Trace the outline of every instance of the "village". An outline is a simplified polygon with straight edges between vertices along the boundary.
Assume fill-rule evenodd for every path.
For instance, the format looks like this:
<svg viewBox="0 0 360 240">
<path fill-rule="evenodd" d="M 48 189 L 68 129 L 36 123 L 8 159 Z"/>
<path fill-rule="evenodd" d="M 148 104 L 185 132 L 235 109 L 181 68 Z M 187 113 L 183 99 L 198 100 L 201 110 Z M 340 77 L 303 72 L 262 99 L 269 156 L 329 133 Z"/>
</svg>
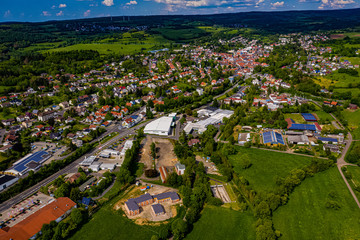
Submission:
<svg viewBox="0 0 360 240">
<path fill-rule="evenodd" d="M 209 191 L 216 204 L 233 207 L 236 201 L 231 185 L 220 179 L 224 173 L 213 160 L 212 151 L 206 141 L 210 130 L 214 131 L 211 144 L 228 144 L 304 156 L 334 159 L 339 158 L 347 146 L 345 129 L 330 110 L 345 105 L 343 101 L 318 101 L 294 91 L 295 85 L 272 75 L 255 69 L 266 69 L 270 66 L 266 61 L 275 47 L 287 44 L 299 37 L 303 49 L 310 53 L 305 66 L 299 60 L 291 67 L 309 75 L 325 75 L 342 68 L 347 69 L 360 67 L 338 58 L 321 57 L 326 53 L 331 53 L 331 48 L 317 48 L 312 45 L 313 41 L 327 41 L 327 36 L 303 36 L 291 35 L 281 37 L 277 43 L 267 45 L 243 38 L 235 38 L 222 43 L 240 42 L 246 47 L 219 54 L 213 49 L 200 46 L 185 45 L 170 54 L 168 48 L 140 55 L 140 67 L 146 68 L 146 75 L 130 71 L 131 57 L 123 61 L 104 64 L 102 69 L 95 69 L 81 75 L 75 73 L 43 74 L 39 77 L 44 85 L 29 88 L 22 92 L 0 97 L 3 116 L 12 116 L 1 121 L 2 127 L 0 134 L 1 143 L 0 152 L 4 162 L 9 164 L 3 166 L 0 178 L 0 190 L 4 192 L 24 179 L 53 166 L 69 161 L 69 167 L 63 167 L 42 186 L 8 209 L 1 209 L 1 225 L 9 237 L 24 234 L 29 238 L 36 236 L 47 221 L 43 221 L 51 208 L 60 209 L 46 220 L 59 222 L 66 217 L 79 205 L 90 209 L 98 207 L 99 202 L 117 183 L 131 164 L 136 163 L 136 172 L 127 187 L 131 186 L 124 196 L 115 203 L 113 208 L 140 225 L 167 221 L 176 217 L 184 203 L 182 194 L 177 185 L 190 174 L 187 166 L 176 150 L 178 140 L 192 152 L 195 163 L 190 166 L 203 168 L 211 182 Z M 29 232 L 23 233 L 34 221 L 39 221 Z M 356 104 L 349 104 L 347 108 L 354 111 L 358 108 Z M 277 118 L 269 120 L 271 115 Z"/>
</svg>

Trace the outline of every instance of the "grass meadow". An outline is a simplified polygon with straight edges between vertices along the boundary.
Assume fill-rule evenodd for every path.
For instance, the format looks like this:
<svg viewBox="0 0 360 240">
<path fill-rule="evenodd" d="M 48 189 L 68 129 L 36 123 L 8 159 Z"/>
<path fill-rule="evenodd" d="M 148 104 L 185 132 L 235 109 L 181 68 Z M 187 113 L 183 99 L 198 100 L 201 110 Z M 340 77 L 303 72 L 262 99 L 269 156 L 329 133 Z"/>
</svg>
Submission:
<svg viewBox="0 0 360 240">
<path fill-rule="evenodd" d="M 291 170 L 301 167 L 310 163 L 311 159 L 310 157 L 301 156 L 297 155 L 278 152 L 274 152 L 260 149 L 252 148 L 238 147 L 239 153 L 236 155 L 229 156 L 230 161 L 234 167 L 234 169 L 240 176 L 244 176 L 249 182 L 250 185 L 254 190 L 267 192 L 272 190 L 276 187 L 275 176 L 283 177 L 287 176 Z M 247 158 L 251 161 L 252 165 L 249 169 L 243 169 L 240 162 L 242 158 Z"/>
<path fill-rule="evenodd" d="M 312 177 L 305 180 L 290 194 L 288 203 L 276 210 L 273 217 L 274 227 L 282 233 L 282 237 L 279 239 L 285 240 L 322 239 L 326 240 L 331 239 L 359 239 L 360 233 L 360 211 L 340 175 L 337 168 L 334 167 L 326 171 L 319 173 Z M 340 208 L 336 210 L 325 206 L 330 197 L 329 196 L 330 192 L 334 193 L 336 197 L 332 198 L 339 204 Z"/>
<path fill-rule="evenodd" d="M 354 111 L 345 109 L 342 113 L 344 117 L 347 121 L 348 123 L 348 127 L 352 134 L 354 140 L 359 140 L 360 138 L 360 131 L 359 127 L 360 123 L 360 109 Z"/>
<path fill-rule="evenodd" d="M 246 239 L 248 240 L 255 239 L 255 227 L 254 225 L 256 220 L 252 214 L 253 213 L 235 211 L 233 210 L 221 207 L 215 207 L 211 206 L 204 209 L 199 221 L 194 224 L 194 228 L 192 231 L 185 239 L 190 240 L 200 240 L 205 239 L 209 240 L 226 239 L 239 240 Z"/>
</svg>

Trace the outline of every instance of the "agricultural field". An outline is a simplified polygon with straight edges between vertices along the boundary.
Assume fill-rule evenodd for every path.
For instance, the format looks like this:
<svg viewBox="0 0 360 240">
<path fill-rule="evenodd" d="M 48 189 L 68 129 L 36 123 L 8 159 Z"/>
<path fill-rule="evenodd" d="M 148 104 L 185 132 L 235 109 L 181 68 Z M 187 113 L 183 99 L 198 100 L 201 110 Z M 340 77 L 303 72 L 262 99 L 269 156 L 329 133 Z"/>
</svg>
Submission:
<svg viewBox="0 0 360 240">
<path fill-rule="evenodd" d="M 309 164 L 311 159 L 310 157 L 301 156 L 297 155 L 271 151 L 253 148 L 238 147 L 238 151 L 237 155 L 229 156 L 229 159 L 233 166 L 235 171 L 241 176 L 243 176 L 249 181 L 250 185 L 254 190 L 266 192 L 274 189 L 276 187 L 275 176 L 283 177 L 287 176 L 290 171 L 296 168 L 300 168 L 305 165 Z M 252 164 L 248 169 L 242 169 L 241 160 L 245 158 L 249 159 Z"/>
<path fill-rule="evenodd" d="M 359 129 L 360 121 L 360 109 L 354 111 L 350 110 L 344 110 L 342 113 L 342 114 L 347 121 L 348 123 L 348 127 L 352 134 L 353 139 L 356 140 L 360 139 L 360 127 Z"/>
<path fill-rule="evenodd" d="M 210 33 L 210 29 L 208 28 L 205 30 L 206 29 L 187 27 L 189 28 L 164 28 L 156 29 L 157 32 L 161 34 L 164 38 L 175 41 L 185 40 L 190 40 L 198 38 L 204 36 L 208 35 Z"/>
<path fill-rule="evenodd" d="M 61 51 L 84 50 L 95 50 L 102 54 L 116 53 L 117 54 L 127 54 L 138 53 L 144 51 L 148 51 L 155 48 L 162 48 L 167 47 L 170 43 L 169 41 L 158 35 L 143 35 L 146 36 L 142 39 L 135 38 L 128 35 L 124 34 L 124 38 L 114 41 L 111 39 L 104 39 L 100 41 L 95 43 L 77 44 L 65 47 L 58 48 L 54 48 L 49 50 L 44 50 L 41 52 L 56 52 Z"/>
<path fill-rule="evenodd" d="M 352 188 L 358 199 L 360 199 L 360 167 L 356 166 L 346 166 L 347 170 L 351 175 L 351 179 L 348 179 L 348 181 Z"/>
<path fill-rule="evenodd" d="M 317 174 L 314 177 L 308 178 L 298 186 L 290 196 L 287 205 L 283 206 L 276 210 L 273 217 L 274 227 L 282 233 L 281 239 L 290 239 L 294 240 L 311 239 L 358 239 L 360 232 L 360 212 L 355 202 L 340 175 L 337 168 L 333 168 Z M 327 208 L 325 205 L 331 201 L 335 202 L 340 207 L 339 209 Z"/>
<path fill-rule="evenodd" d="M 190 240 L 196 240 L 205 239 L 209 240 L 224 239 L 249 239 L 247 240 L 255 239 L 255 227 L 254 225 L 256 220 L 251 213 L 245 212 L 240 212 L 225 208 L 209 206 L 205 208 L 203 212 L 199 221 L 194 224 L 194 228 L 192 231 L 185 239 Z"/>
<path fill-rule="evenodd" d="M 330 114 L 323 111 L 317 111 L 313 113 L 316 114 L 320 121 L 326 122 L 328 121 L 332 121 L 334 120 L 332 116 Z"/>
<path fill-rule="evenodd" d="M 293 119 L 296 123 L 306 123 L 306 122 L 300 113 L 296 113 L 292 114 L 291 113 L 289 114 L 284 114 L 284 118 L 286 119 L 289 118 Z"/>
</svg>

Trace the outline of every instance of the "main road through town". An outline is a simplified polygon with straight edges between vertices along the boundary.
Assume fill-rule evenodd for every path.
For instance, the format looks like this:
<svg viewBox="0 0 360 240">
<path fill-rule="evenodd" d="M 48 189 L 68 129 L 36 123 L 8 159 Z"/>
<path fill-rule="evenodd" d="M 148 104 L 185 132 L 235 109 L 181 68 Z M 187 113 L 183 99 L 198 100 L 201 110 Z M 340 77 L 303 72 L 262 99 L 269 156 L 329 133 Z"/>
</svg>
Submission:
<svg viewBox="0 0 360 240">
<path fill-rule="evenodd" d="M 125 137 L 129 135 L 135 134 L 135 130 L 140 128 L 144 126 L 150 122 L 155 120 L 158 118 L 155 118 L 150 121 L 143 122 L 130 129 L 123 129 L 119 130 L 118 126 L 116 124 L 113 126 L 108 128 L 107 131 L 100 138 L 107 135 L 111 134 L 113 132 L 119 132 L 119 134 L 110 140 L 103 144 L 101 144 L 89 152 L 73 162 L 54 174 L 45 179 L 33 186 L 18 194 L 5 202 L 1 203 L 0 208 L 0 212 L 10 208 L 14 205 L 20 202 L 35 193 L 39 190 L 41 186 L 45 186 L 49 183 L 53 181 L 58 177 L 65 174 L 77 171 L 78 164 L 83 161 L 87 157 L 88 157 L 112 144 L 116 142 L 120 139 Z M 237 82 L 235 85 L 223 93 L 216 96 L 213 98 L 218 98 L 226 94 L 239 85 Z M 175 132 L 175 138 L 178 138 L 179 130 L 178 127 Z M 207 104 L 202 107 L 211 105 Z"/>
</svg>

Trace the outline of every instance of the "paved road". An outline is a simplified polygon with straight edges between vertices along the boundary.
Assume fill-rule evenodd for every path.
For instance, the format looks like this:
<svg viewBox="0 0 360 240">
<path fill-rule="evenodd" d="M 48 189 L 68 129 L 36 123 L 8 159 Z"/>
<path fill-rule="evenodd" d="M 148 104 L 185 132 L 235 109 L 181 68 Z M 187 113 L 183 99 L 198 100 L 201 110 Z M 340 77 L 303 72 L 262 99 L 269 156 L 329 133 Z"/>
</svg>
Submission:
<svg viewBox="0 0 360 240">
<path fill-rule="evenodd" d="M 340 173 L 342 177 L 350 192 L 359 208 L 360 208 L 360 203 L 358 199 L 353 190 L 348 182 L 341 169 L 344 166 L 357 166 L 357 165 L 349 163 L 346 162 L 345 159 L 347 152 L 348 152 L 353 141 L 351 133 L 349 131 L 348 136 L 348 140 L 345 140 L 345 147 L 342 152 L 341 156 L 337 159 L 337 166 Z M 330 114 L 335 120 L 339 126 L 343 129 L 345 129 L 345 128 L 341 123 L 334 115 L 330 113 Z M 319 105 L 317 102 L 313 101 L 313 102 L 319 106 Z"/>
<path fill-rule="evenodd" d="M 2 203 L 0 207 L 0 212 L 4 211 L 4 210 L 9 208 L 31 195 L 39 191 L 40 187 L 44 186 L 53 181 L 59 176 L 67 173 L 76 172 L 79 163 L 85 159 L 85 157 L 88 157 L 114 143 L 120 139 L 125 137 L 128 135 L 135 134 L 135 128 L 126 129 L 118 130 L 117 126 L 110 129 L 106 134 L 117 131 L 120 132 L 117 136 L 105 143 L 93 149 L 88 153 L 84 155 L 56 173 L 47 178 L 19 194 L 12 198 Z M 137 129 L 150 122 L 144 122 L 136 126 L 136 130 Z"/>
<path fill-rule="evenodd" d="M 85 159 L 85 157 L 88 157 L 94 154 L 112 144 L 116 142 L 120 139 L 132 134 L 135 134 L 135 130 L 140 128 L 153 121 L 157 119 L 156 117 L 150 121 L 143 122 L 130 129 L 123 129 L 119 130 L 118 127 L 121 125 L 115 124 L 107 129 L 107 132 L 103 133 L 97 140 L 93 140 L 93 142 L 106 136 L 114 132 L 119 132 L 119 134 L 104 144 L 99 145 L 97 148 L 93 149 L 88 153 L 84 155 L 56 173 L 43 180 L 35 185 L 6 201 L 1 204 L 0 208 L 0 212 L 1 212 L 9 208 L 25 199 L 39 190 L 41 186 L 44 186 L 53 181 L 59 176 L 67 173 L 76 172 L 79 163 Z M 218 98 L 224 95 L 231 90 L 239 85 L 237 82 L 235 85 L 223 93 L 216 96 L 215 98 Z M 175 135 L 170 138 L 178 139 L 180 133 L 179 132 L 180 128 L 176 128 Z M 211 104 L 206 104 L 205 107 Z M 138 114 L 136 112 L 132 114 Z"/>
</svg>

